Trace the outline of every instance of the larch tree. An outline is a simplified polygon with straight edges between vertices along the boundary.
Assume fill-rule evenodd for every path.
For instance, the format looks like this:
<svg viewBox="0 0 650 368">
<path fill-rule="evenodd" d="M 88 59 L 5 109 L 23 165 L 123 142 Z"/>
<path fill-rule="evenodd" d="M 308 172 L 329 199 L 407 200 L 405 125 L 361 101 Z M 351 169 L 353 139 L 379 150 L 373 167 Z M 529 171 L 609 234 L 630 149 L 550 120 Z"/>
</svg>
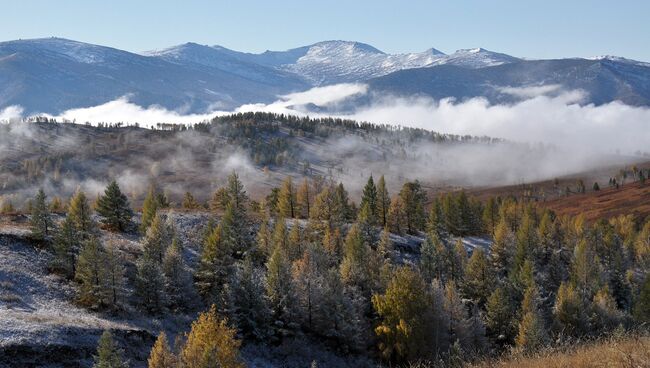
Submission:
<svg viewBox="0 0 650 368">
<path fill-rule="evenodd" d="M 106 252 L 97 238 L 91 238 L 83 242 L 76 264 L 75 280 L 79 283 L 79 287 L 78 302 L 82 305 L 94 309 L 99 309 L 106 305 L 108 294 L 107 285 L 107 272 L 106 268 L 107 260 Z"/>
<path fill-rule="evenodd" d="M 291 333 L 297 326 L 296 314 L 294 310 L 296 303 L 294 287 L 292 282 L 291 265 L 284 249 L 280 246 L 276 245 L 274 250 L 266 265 L 267 269 L 267 284 L 266 293 L 270 309 L 274 334 L 274 338 L 281 339 Z"/>
<path fill-rule="evenodd" d="M 32 202 L 30 221 L 31 233 L 34 238 L 41 240 L 47 239 L 50 235 L 54 225 L 47 202 L 47 198 L 43 189 L 40 189 Z"/>
<path fill-rule="evenodd" d="M 234 260 L 232 256 L 233 252 L 229 243 L 224 240 L 223 223 L 215 227 L 204 243 L 201 254 L 198 266 L 194 276 L 196 286 L 204 301 L 209 304 L 218 301 L 222 298 L 225 291 L 225 285 L 229 283 L 234 271 Z"/>
<path fill-rule="evenodd" d="M 296 194 L 291 177 L 287 176 L 283 182 L 282 186 L 279 193 L 278 204 L 278 210 L 279 216 L 286 218 L 296 218 Z"/>
<path fill-rule="evenodd" d="M 123 193 L 114 179 L 107 187 L 105 190 L 104 195 L 99 197 L 96 208 L 97 212 L 102 218 L 102 223 L 110 229 L 118 231 L 124 231 L 130 228 L 132 223 L 133 212 L 127 198 Z"/>
<path fill-rule="evenodd" d="M 98 341 L 97 354 L 94 358 L 95 362 L 92 368 L 126 368 L 129 366 L 123 357 L 122 351 L 116 344 L 110 331 L 105 330 Z"/>
<path fill-rule="evenodd" d="M 161 331 L 158 336 L 147 361 L 148 365 L 148 368 L 173 368 L 178 366 L 178 360 L 174 353 L 171 351 L 169 343 L 167 337 L 165 333 Z"/>
<path fill-rule="evenodd" d="M 143 254 L 144 254 L 154 260 L 161 266 L 165 253 L 171 242 L 172 234 L 172 230 L 168 225 L 164 217 L 159 214 L 155 214 L 153 220 L 146 233 L 143 243 Z"/>
<path fill-rule="evenodd" d="M 313 201 L 313 195 L 310 184 L 307 178 L 305 178 L 299 187 L 297 191 L 296 199 L 299 210 L 299 217 L 303 219 L 309 218 L 310 213 Z"/>
<path fill-rule="evenodd" d="M 110 304 L 114 308 L 119 308 L 123 302 L 127 292 L 125 286 L 125 270 L 124 261 L 115 243 L 109 242 L 106 248 L 106 270 L 105 281 L 107 289 L 107 304 Z"/>
<path fill-rule="evenodd" d="M 391 231 L 391 232 L 402 235 L 407 229 L 406 218 L 406 209 L 403 201 L 400 196 L 395 196 L 392 200 L 390 206 L 388 217 L 388 225 Z"/>
<path fill-rule="evenodd" d="M 473 252 L 470 258 L 465 271 L 462 287 L 463 295 L 468 298 L 476 302 L 480 308 L 484 308 L 489 297 L 492 294 L 496 280 L 494 276 L 485 252 L 480 248 L 476 248 Z"/>
<path fill-rule="evenodd" d="M 188 306 L 189 301 L 193 299 L 193 287 L 191 275 L 187 269 L 182 253 L 182 247 L 179 239 L 175 236 L 171 245 L 167 250 L 162 265 L 162 269 L 165 279 L 165 291 L 169 299 L 169 307 L 174 310 L 182 310 Z"/>
<path fill-rule="evenodd" d="M 237 331 L 229 326 L 227 320 L 218 316 L 216 307 L 213 305 L 209 311 L 200 314 L 197 319 L 192 324 L 191 331 L 187 334 L 186 341 L 181 350 L 180 357 L 181 363 L 184 368 L 204 368 L 209 367 L 232 368 L 244 368 L 245 366 L 241 360 L 239 350 L 241 343 L 236 337 Z"/>
<path fill-rule="evenodd" d="M 89 239 L 96 230 L 95 222 L 92 219 L 91 215 L 92 211 L 85 194 L 83 191 L 78 191 L 71 200 L 67 216 L 74 225 L 79 235 L 84 239 Z"/>
<path fill-rule="evenodd" d="M 485 317 L 487 330 L 488 334 L 497 341 L 501 345 L 511 342 L 514 338 L 515 334 L 515 328 L 514 317 L 516 314 L 513 308 L 513 303 L 505 287 L 502 286 L 495 289 L 487 300 Z"/>
<path fill-rule="evenodd" d="M 435 347 L 432 343 L 434 330 L 432 325 L 433 319 L 431 306 L 432 302 L 424 281 L 419 274 L 407 266 L 401 266 L 395 273 L 383 295 L 374 295 L 371 300 L 375 310 L 382 320 L 374 330 L 380 340 L 379 349 L 383 358 L 389 361 L 404 362 L 414 362 L 421 359 L 426 359 L 434 355 Z"/>
<path fill-rule="evenodd" d="M 537 350 L 544 346 L 548 342 L 548 338 L 542 317 L 539 310 L 539 293 L 536 286 L 534 285 L 527 289 L 522 303 L 521 314 L 522 318 L 518 327 L 518 334 L 515 340 L 517 348 L 527 352 L 532 352 Z"/>
<path fill-rule="evenodd" d="M 377 217 L 379 225 L 383 227 L 387 226 L 389 209 L 390 209 L 391 199 L 387 188 L 385 179 L 383 175 L 379 179 L 377 186 Z"/>
</svg>

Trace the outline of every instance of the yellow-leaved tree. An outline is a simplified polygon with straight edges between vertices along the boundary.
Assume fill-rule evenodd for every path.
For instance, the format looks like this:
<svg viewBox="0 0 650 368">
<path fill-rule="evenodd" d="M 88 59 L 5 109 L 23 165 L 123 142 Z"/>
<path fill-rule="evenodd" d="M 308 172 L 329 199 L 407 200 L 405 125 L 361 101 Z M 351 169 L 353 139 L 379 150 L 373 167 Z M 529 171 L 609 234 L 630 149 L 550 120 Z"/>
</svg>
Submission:
<svg viewBox="0 0 650 368">
<path fill-rule="evenodd" d="M 192 324 L 191 330 L 187 336 L 186 342 L 181 351 L 181 357 L 182 366 L 186 368 L 208 368 L 212 367 L 229 368 L 243 368 L 246 366 L 240 361 L 239 350 L 241 343 L 235 336 L 237 331 L 229 326 L 227 320 L 219 317 L 216 310 L 216 306 L 213 304 L 209 311 L 202 313 Z"/>
</svg>

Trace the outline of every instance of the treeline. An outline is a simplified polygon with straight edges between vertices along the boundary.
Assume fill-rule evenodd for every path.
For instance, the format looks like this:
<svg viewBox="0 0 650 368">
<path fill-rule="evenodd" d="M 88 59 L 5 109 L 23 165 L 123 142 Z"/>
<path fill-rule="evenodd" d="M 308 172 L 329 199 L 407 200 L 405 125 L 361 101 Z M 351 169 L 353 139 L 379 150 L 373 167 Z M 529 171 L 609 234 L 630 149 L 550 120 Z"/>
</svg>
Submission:
<svg viewBox="0 0 650 368">
<path fill-rule="evenodd" d="M 32 220 L 35 234 L 46 237 L 53 233 L 56 265 L 79 284 L 79 304 L 98 309 L 113 309 L 130 301 L 147 314 L 182 313 L 214 305 L 213 313 L 220 322 L 235 329 L 240 339 L 274 345 L 307 334 L 345 353 L 363 354 L 397 364 L 420 361 L 452 363 L 498 353 L 510 348 L 531 353 L 552 344 L 598 336 L 650 323 L 650 224 L 628 215 L 587 225 L 582 217 L 558 217 L 550 211 L 510 199 L 491 199 L 483 204 L 461 192 L 439 196 L 430 201 L 419 182 L 407 182 L 392 196 L 383 179 L 369 178 L 358 205 L 351 201 L 342 183 L 304 181 L 296 187 L 289 177 L 261 203 L 251 201 L 237 175 L 232 173 L 225 187 L 217 190 L 209 204 L 220 220 L 207 225 L 197 264 L 187 265 L 182 255 L 183 248 L 172 222 L 162 209 L 170 204 L 153 187 L 143 209 L 141 230 L 144 234 L 135 280 L 124 280 L 124 261 L 113 245 L 99 243 L 86 198 L 79 192 L 71 202 L 66 219 L 54 234 L 43 192 L 34 201 Z M 117 231 L 132 229 L 130 207 L 114 182 L 106 190 L 97 207 L 104 226 Z M 424 238 L 415 261 L 409 261 L 393 246 L 396 234 L 412 234 Z M 459 237 L 486 233 L 494 240 L 489 249 L 467 249 Z M 184 352 L 161 343 L 153 352 L 163 350 L 171 359 L 162 367 L 176 367 Z M 208 357 L 219 354 L 220 349 L 206 343 L 197 349 Z M 134 296 L 124 295 L 127 282 L 133 282 Z"/>
</svg>

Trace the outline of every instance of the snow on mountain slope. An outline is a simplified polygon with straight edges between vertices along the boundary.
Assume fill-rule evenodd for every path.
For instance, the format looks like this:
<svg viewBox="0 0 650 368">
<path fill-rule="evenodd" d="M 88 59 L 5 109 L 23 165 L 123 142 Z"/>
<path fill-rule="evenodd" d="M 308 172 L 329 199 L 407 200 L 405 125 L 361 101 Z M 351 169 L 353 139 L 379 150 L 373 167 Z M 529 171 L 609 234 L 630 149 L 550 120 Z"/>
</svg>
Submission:
<svg viewBox="0 0 650 368">
<path fill-rule="evenodd" d="M 454 54 L 447 55 L 432 62 L 429 66 L 442 65 L 446 64 L 470 68 L 480 68 L 499 65 L 516 62 L 522 60 L 505 54 L 493 52 L 482 48 L 475 48 L 473 49 L 465 49 L 457 50 Z"/>
<path fill-rule="evenodd" d="M 306 53 L 292 64 L 286 64 L 279 67 L 283 69 L 301 75 L 316 85 L 361 81 L 388 74 L 392 72 L 404 69 L 422 67 L 430 64 L 444 54 L 432 48 L 421 53 L 398 54 L 392 55 L 384 53 L 369 45 L 357 42 L 341 41 L 325 41 L 310 46 Z"/>
</svg>

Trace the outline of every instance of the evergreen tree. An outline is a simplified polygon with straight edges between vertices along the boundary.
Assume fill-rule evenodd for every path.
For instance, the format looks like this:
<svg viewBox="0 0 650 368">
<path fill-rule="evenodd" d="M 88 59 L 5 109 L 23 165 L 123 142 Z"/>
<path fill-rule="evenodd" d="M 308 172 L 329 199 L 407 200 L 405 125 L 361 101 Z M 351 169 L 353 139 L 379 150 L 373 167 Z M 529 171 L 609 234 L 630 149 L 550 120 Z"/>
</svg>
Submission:
<svg viewBox="0 0 650 368">
<path fill-rule="evenodd" d="M 92 238 L 84 241 L 77 260 L 75 276 L 75 280 L 80 284 L 79 289 L 78 302 L 82 305 L 94 309 L 98 309 L 106 305 L 108 291 L 106 287 L 106 279 L 107 275 L 106 264 L 106 254 L 104 249 L 96 238 Z"/>
<path fill-rule="evenodd" d="M 482 249 L 478 248 L 473 251 L 466 268 L 464 276 L 463 289 L 464 296 L 476 302 L 480 308 L 484 308 L 490 295 L 492 294 L 495 283 L 495 279 L 485 253 Z"/>
<path fill-rule="evenodd" d="M 265 287 L 262 273 L 254 267 L 251 257 L 246 257 L 241 268 L 237 273 L 236 281 L 233 288 L 233 294 L 235 309 L 233 313 L 234 317 L 234 321 L 239 330 L 247 337 L 262 341 L 268 336 L 268 318 L 269 312 L 265 297 Z"/>
<path fill-rule="evenodd" d="M 246 224 L 245 220 L 247 220 L 247 210 L 248 200 L 249 200 L 243 185 L 235 171 L 228 177 L 228 181 L 227 190 L 228 194 L 229 202 L 233 207 L 234 212 L 237 220 L 243 220 L 242 224 Z"/>
<path fill-rule="evenodd" d="M 89 239 L 95 231 L 95 224 L 91 217 L 91 209 L 84 192 L 82 191 L 77 191 L 77 192 L 71 201 L 67 216 L 74 225 L 79 235 L 84 239 Z"/>
<path fill-rule="evenodd" d="M 172 245 L 167 249 L 162 265 L 162 269 L 165 279 L 165 292 L 169 299 L 169 306 L 174 310 L 181 310 L 188 306 L 189 301 L 193 298 L 193 287 L 191 277 L 186 267 L 182 254 L 182 247 L 179 239 L 175 237 L 172 242 Z"/>
<path fill-rule="evenodd" d="M 109 242 L 106 248 L 106 275 L 107 299 L 107 304 L 110 304 L 114 308 L 119 307 L 122 303 L 126 294 L 125 281 L 125 272 L 124 261 L 117 248 L 113 243 Z"/>
<path fill-rule="evenodd" d="M 191 329 L 181 350 L 180 357 L 182 367 L 187 368 L 200 368 L 209 367 L 232 368 L 242 368 L 246 366 L 240 360 L 239 350 L 241 343 L 236 337 L 236 330 L 228 326 L 228 321 L 219 317 L 215 306 L 212 306 L 210 310 L 201 314 L 192 324 Z"/>
<path fill-rule="evenodd" d="M 426 359 L 433 356 L 437 347 L 433 345 L 434 339 L 433 335 L 434 331 L 431 303 L 431 296 L 426 293 L 426 286 L 419 274 L 406 265 L 396 271 L 384 295 L 373 295 L 372 302 L 375 310 L 381 319 L 380 324 L 375 328 L 375 332 L 381 341 L 379 347 L 382 357 L 387 360 L 392 361 L 405 362 Z"/>
<path fill-rule="evenodd" d="M 333 205 L 333 209 L 332 214 L 334 223 L 337 225 L 341 225 L 348 222 L 352 220 L 354 216 L 352 209 L 349 203 L 349 196 L 342 183 L 339 183 L 336 187 L 334 191 Z"/>
<path fill-rule="evenodd" d="M 215 227 L 204 243 L 198 266 L 195 275 L 195 284 L 204 301 L 209 304 L 218 301 L 224 296 L 225 286 L 229 282 L 234 272 L 233 266 L 234 262 L 232 255 L 233 253 L 229 243 L 224 240 L 223 222 Z"/>
<path fill-rule="evenodd" d="M 494 197 L 488 199 L 483 210 L 482 219 L 485 226 L 485 231 L 491 236 L 495 237 L 496 228 L 499 220 L 498 205 Z"/>
<path fill-rule="evenodd" d="M 445 287 L 445 291 L 444 308 L 446 312 L 447 322 L 447 330 L 449 341 L 454 342 L 458 341 L 461 346 L 467 346 L 469 338 L 469 327 L 468 327 L 466 311 L 459 294 L 453 281 L 449 281 Z"/>
<path fill-rule="evenodd" d="M 149 189 L 143 203 L 142 210 L 142 217 L 141 221 L 140 230 L 142 233 L 146 233 L 149 227 L 153 221 L 159 209 L 165 208 L 169 206 L 167 199 L 163 193 L 159 193 L 155 185 L 152 184 Z"/>
<path fill-rule="evenodd" d="M 650 323 L 650 273 L 647 274 L 643 283 L 639 294 L 635 301 L 633 313 L 635 320 L 641 323 Z"/>
<path fill-rule="evenodd" d="M 518 348 L 524 351 L 531 352 L 538 350 L 546 344 L 548 339 L 543 320 L 540 314 L 539 307 L 539 297 L 537 287 L 533 285 L 527 289 L 522 304 L 522 308 L 521 312 L 522 318 L 519 324 L 518 330 L 518 334 L 516 338 L 516 344 Z"/>
<path fill-rule="evenodd" d="M 439 198 L 435 198 L 432 204 L 427 223 L 427 231 L 430 233 L 435 233 L 438 238 L 442 239 L 446 238 L 447 234 L 447 229 L 443 211 L 441 203 Z"/>
<path fill-rule="evenodd" d="M 358 225 L 365 243 L 371 246 L 374 246 L 376 242 L 376 233 L 374 217 L 374 211 L 371 210 L 371 205 L 367 202 L 363 204 L 357 218 L 357 223 Z"/>
<path fill-rule="evenodd" d="M 275 338 L 280 339 L 288 335 L 295 329 L 296 325 L 294 309 L 296 302 L 294 288 L 292 283 L 291 266 L 285 251 L 282 247 L 276 245 L 272 254 L 267 263 L 267 284 L 266 293 L 268 300 L 271 313 L 272 322 Z"/>
<path fill-rule="evenodd" d="M 364 206 L 367 206 L 367 214 L 364 216 L 368 219 L 366 221 L 373 226 L 377 223 L 377 206 L 378 198 L 377 189 L 374 183 L 373 178 L 371 174 L 363 190 L 363 193 L 360 205 L 360 207 L 363 211 Z"/>
<path fill-rule="evenodd" d="M 170 244 L 172 236 L 172 229 L 167 224 L 164 218 L 157 213 L 147 231 L 143 244 L 143 254 L 155 261 L 160 265 L 162 264 L 165 253 Z"/>
<path fill-rule="evenodd" d="M 420 260 L 420 271 L 425 281 L 429 283 L 435 279 L 442 280 L 443 264 L 441 250 L 443 250 L 444 246 L 434 231 L 427 236 L 422 244 L 420 252 L 421 253 Z"/>
<path fill-rule="evenodd" d="M 54 268 L 62 272 L 68 278 L 73 278 L 76 273 L 76 268 L 77 258 L 81 244 L 81 240 L 75 225 L 70 217 L 66 217 L 57 231 L 54 240 L 53 246 L 55 255 L 53 264 Z"/>
<path fill-rule="evenodd" d="M 31 227 L 31 233 L 34 238 L 41 240 L 43 240 L 49 237 L 53 224 L 49 208 L 47 204 L 47 198 L 42 188 L 40 189 L 37 194 L 32 203 L 30 223 Z"/>
<path fill-rule="evenodd" d="M 391 203 L 391 199 L 388 191 L 386 185 L 385 179 L 383 174 L 378 181 L 377 190 L 377 216 L 378 222 L 382 227 L 386 227 L 388 223 L 388 215 Z"/>
<path fill-rule="evenodd" d="M 391 261 L 393 257 L 393 250 L 394 252 L 392 240 L 390 238 L 390 232 L 386 226 L 382 231 L 380 235 L 379 243 L 377 247 L 377 251 L 382 258 L 388 261 Z"/>
<path fill-rule="evenodd" d="M 161 331 L 150 353 L 148 360 L 148 368 L 173 368 L 178 366 L 178 362 L 176 357 L 171 350 L 165 333 Z"/>
<path fill-rule="evenodd" d="M 388 225 L 391 232 L 402 235 L 407 229 L 406 218 L 406 209 L 402 200 L 400 196 L 397 196 L 392 199 L 388 216 Z"/>
<path fill-rule="evenodd" d="M 168 301 L 165 291 L 165 278 L 161 268 L 160 262 L 156 259 L 145 253 L 140 258 L 137 263 L 137 273 L 135 285 L 135 293 L 138 298 L 140 306 L 143 310 L 151 314 L 160 314 L 165 311 Z"/>
<path fill-rule="evenodd" d="M 127 198 L 121 191 L 116 181 L 112 181 L 105 190 L 104 195 L 99 198 L 97 204 L 97 213 L 103 218 L 102 223 L 112 230 L 123 231 L 127 230 L 131 226 L 133 214 Z"/>
<path fill-rule="evenodd" d="M 189 210 L 201 208 L 201 204 L 195 199 L 191 192 L 187 191 L 184 195 L 182 206 L 185 209 L 189 209 Z"/>
<path fill-rule="evenodd" d="M 324 266 L 326 257 L 324 253 L 318 251 L 320 248 L 310 247 L 305 250 L 300 259 L 294 262 L 292 272 L 300 318 L 303 324 L 311 331 L 315 331 L 316 320 L 319 318 L 320 314 L 319 310 L 324 281 L 320 271 Z"/>
<path fill-rule="evenodd" d="M 510 342 L 514 337 L 515 329 L 515 325 L 513 322 L 513 318 L 515 314 L 513 308 L 513 303 L 506 290 L 504 287 L 497 287 L 487 300 L 486 309 L 486 325 L 488 333 L 500 343 L 502 344 Z"/>
<path fill-rule="evenodd" d="M 424 229 L 425 221 L 424 203 L 426 202 L 426 194 L 423 190 L 419 182 L 415 181 L 416 182 L 408 182 L 404 184 L 399 194 L 400 197 L 404 205 L 404 211 L 406 227 L 406 231 L 410 234 L 415 234 L 416 232 Z"/>
<path fill-rule="evenodd" d="M 555 304 L 553 310 L 555 329 L 561 332 L 565 335 L 572 336 L 581 336 L 587 329 L 585 317 L 585 309 L 582 301 L 576 289 L 570 284 L 563 282 L 557 292 Z"/>
<path fill-rule="evenodd" d="M 357 287 L 361 290 L 368 291 L 370 287 L 369 282 L 372 276 L 369 273 L 368 262 L 370 255 L 370 249 L 364 242 L 362 235 L 357 225 L 355 223 L 350 229 L 346 237 L 344 246 L 343 259 L 340 266 L 341 272 L 341 278 L 344 284 Z"/>
<path fill-rule="evenodd" d="M 313 200 L 313 194 L 312 194 L 309 181 L 305 178 L 302 183 L 298 189 L 296 197 L 297 205 L 299 209 L 299 218 L 305 219 L 309 218 L 310 213 L 311 209 L 311 205 Z"/>
<path fill-rule="evenodd" d="M 129 366 L 122 356 L 122 352 L 115 343 L 109 330 L 105 330 L 98 341 L 97 354 L 95 357 L 95 363 L 92 368 L 126 368 Z"/>
<path fill-rule="evenodd" d="M 279 193 L 278 202 L 278 212 L 279 216 L 286 218 L 295 218 L 297 213 L 296 196 L 291 177 L 287 176 L 283 183 Z"/>
<path fill-rule="evenodd" d="M 227 188 L 223 187 L 216 190 L 212 196 L 210 203 L 210 209 L 215 212 L 220 211 L 224 211 L 231 200 L 229 192 Z"/>
</svg>

